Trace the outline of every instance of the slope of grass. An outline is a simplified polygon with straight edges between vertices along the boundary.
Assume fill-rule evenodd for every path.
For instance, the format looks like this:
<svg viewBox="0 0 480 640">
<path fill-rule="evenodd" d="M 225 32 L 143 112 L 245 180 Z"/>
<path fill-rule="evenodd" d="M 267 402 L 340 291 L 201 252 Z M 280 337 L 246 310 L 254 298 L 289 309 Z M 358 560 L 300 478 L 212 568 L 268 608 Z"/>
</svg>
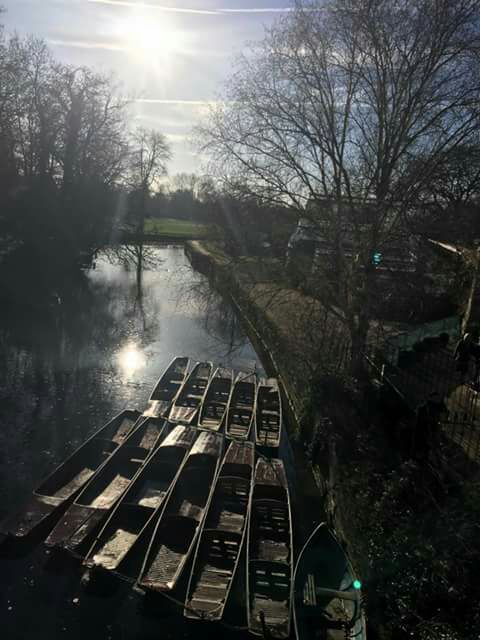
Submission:
<svg viewBox="0 0 480 640">
<path fill-rule="evenodd" d="M 150 218 L 145 220 L 144 232 L 148 235 L 153 235 L 169 237 L 188 238 L 202 238 L 207 235 L 208 229 L 206 225 L 199 224 L 186 220 L 167 218 Z"/>
</svg>

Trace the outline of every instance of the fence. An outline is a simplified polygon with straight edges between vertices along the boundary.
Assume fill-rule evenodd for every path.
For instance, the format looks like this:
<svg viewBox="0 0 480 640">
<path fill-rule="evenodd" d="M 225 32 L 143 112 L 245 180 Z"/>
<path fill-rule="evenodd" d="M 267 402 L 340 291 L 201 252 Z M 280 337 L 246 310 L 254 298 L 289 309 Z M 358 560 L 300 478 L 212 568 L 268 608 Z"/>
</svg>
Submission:
<svg viewBox="0 0 480 640">
<path fill-rule="evenodd" d="M 388 341 L 381 347 L 371 345 L 365 356 L 370 372 L 395 393 L 410 410 L 418 415 L 419 411 L 432 399 L 445 403 L 447 417 L 441 421 L 442 428 L 449 438 L 458 443 L 470 458 L 480 461 L 480 393 L 477 389 L 478 378 L 475 363 L 471 362 L 467 375 L 463 377 L 456 369 L 452 345 L 445 343 L 447 339 L 428 337 L 422 342 L 409 343 L 417 346 L 408 351 L 398 348 L 398 344 L 394 345 L 394 354 Z M 422 429 L 422 424 L 417 420 L 416 429 Z"/>
</svg>

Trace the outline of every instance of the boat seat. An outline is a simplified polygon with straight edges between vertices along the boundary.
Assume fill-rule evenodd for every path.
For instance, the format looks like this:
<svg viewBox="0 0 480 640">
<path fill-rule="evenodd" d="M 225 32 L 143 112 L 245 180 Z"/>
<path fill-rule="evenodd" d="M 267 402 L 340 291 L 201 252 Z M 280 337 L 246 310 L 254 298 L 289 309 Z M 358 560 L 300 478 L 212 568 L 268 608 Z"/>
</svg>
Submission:
<svg viewBox="0 0 480 640">
<path fill-rule="evenodd" d="M 241 536 L 237 534 L 215 529 L 205 529 L 202 535 L 201 552 L 207 565 L 211 565 L 212 569 L 216 571 L 220 568 L 226 570 L 233 567 L 238 556 L 241 540 Z"/>
<path fill-rule="evenodd" d="M 251 591 L 257 596 L 263 595 L 275 600 L 285 601 L 289 599 L 291 582 L 290 579 L 290 569 L 289 565 L 283 563 L 250 561 L 249 566 L 249 570 L 251 582 Z"/>
<path fill-rule="evenodd" d="M 204 508 L 192 503 L 188 500 L 184 500 L 179 507 L 177 515 L 172 517 L 187 518 L 198 522 L 202 519 L 204 512 Z"/>
</svg>

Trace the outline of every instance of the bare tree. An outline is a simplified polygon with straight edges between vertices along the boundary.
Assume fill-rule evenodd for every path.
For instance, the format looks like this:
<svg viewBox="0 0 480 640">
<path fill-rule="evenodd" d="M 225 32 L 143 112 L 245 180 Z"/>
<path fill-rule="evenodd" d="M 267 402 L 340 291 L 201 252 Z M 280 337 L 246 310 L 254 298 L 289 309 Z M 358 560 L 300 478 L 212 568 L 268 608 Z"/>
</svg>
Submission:
<svg viewBox="0 0 480 640">
<path fill-rule="evenodd" d="M 128 170 L 128 183 L 135 197 L 134 211 L 135 221 L 135 230 L 138 235 L 143 235 L 147 200 L 153 190 L 159 185 L 159 180 L 167 173 L 166 164 L 171 157 L 171 151 L 165 136 L 156 130 L 147 130 L 139 127 L 133 135 Z"/>
<path fill-rule="evenodd" d="M 333 255 L 336 273 L 333 283 L 326 271 L 320 278 L 319 295 L 340 309 L 351 336 L 353 361 L 357 364 L 367 337 L 376 290 L 377 272 L 372 256 L 401 241 L 405 233 L 403 219 L 417 202 L 420 188 L 428 182 L 437 164 L 474 133 L 478 125 L 479 87 L 479 3 L 475 0 L 334 0 L 324 3 L 314 1 L 299 5 L 268 32 L 263 42 L 241 58 L 226 90 L 223 102 L 212 108 L 206 124 L 199 129 L 203 148 L 212 158 L 212 168 L 231 188 L 238 184 L 265 201 L 279 204 L 290 203 L 311 220 Z M 425 160 L 414 178 L 408 173 L 412 157 L 421 155 Z"/>
</svg>

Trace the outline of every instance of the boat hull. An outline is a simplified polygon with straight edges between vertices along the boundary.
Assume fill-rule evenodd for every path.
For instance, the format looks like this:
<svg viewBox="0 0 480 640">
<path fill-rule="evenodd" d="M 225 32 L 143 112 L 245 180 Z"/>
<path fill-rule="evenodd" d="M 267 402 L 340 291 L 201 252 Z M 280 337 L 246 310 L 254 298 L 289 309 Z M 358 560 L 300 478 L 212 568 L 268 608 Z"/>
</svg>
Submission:
<svg viewBox="0 0 480 640">
<path fill-rule="evenodd" d="M 270 450 L 279 449 L 281 438 L 283 425 L 281 397 L 277 381 L 276 379 L 269 379 L 260 383 L 257 389 L 256 409 L 255 418 L 255 430 L 256 446 Z"/>
<path fill-rule="evenodd" d="M 284 467 L 282 461 L 275 459 L 268 460 L 260 458 L 257 463 L 250 510 L 247 555 L 247 606 L 248 626 L 251 634 L 281 639 L 290 637 L 291 595 L 293 581 L 292 554 L 293 547 L 292 524 L 288 486 Z"/>
<path fill-rule="evenodd" d="M 231 442 L 217 477 L 211 502 L 199 538 L 187 591 L 184 614 L 187 618 L 217 621 L 221 620 L 238 567 L 245 537 L 254 467 L 254 444 L 247 442 Z"/>
<path fill-rule="evenodd" d="M 314 531 L 300 553 L 295 570 L 294 579 L 294 623 L 297 640 L 315 640 L 320 629 L 322 629 L 326 637 L 347 639 L 366 640 L 365 620 L 362 611 L 360 589 L 355 588 L 355 575 L 351 564 L 343 549 L 325 523 L 321 523 Z"/>
<path fill-rule="evenodd" d="M 145 553 L 163 504 L 178 476 L 188 453 L 197 435 L 195 431 L 187 427 L 177 426 L 166 438 L 142 469 L 111 515 L 89 551 L 83 564 L 97 571 L 112 572 L 115 576 L 131 581 L 137 579 Z"/>
<path fill-rule="evenodd" d="M 251 430 L 255 415 L 256 393 L 256 377 L 254 373 L 247 376 L 240 374 L 235 381 L 227 414 L 225 432 L 227 436 L 237 439 L 248 440 Z"/>
<path fill-rule="evenodd" d="M 126 410 L 120 413 L 95 433 L 49 476 L 41 484 L 33 493 L 30 499 L 22 510 L 7 517 L 1 524 L 0 531 L 6 541 L 25 543 L 45 537 L 61 515 L 71 504 L 94 475 L 109 459 L 131 432 L 140 415 L 139 412 Z"/>
<path fill-rule="evenodd" d="M 118 449 L 108 462 L 92 478 L 65 513 L 59 522 L 47 538 L 45 544 L 50 547 L 60 547 L 78 557 L 83 557 L 90 547 L 94 536 L 99 530 L 110 511 L 126 490 L 156 445 L 165 427 L 164 421 L 153 418 L 146 418 L 138 426 L 123 445 Z"/>
<path fill-rule="evenodd" d="M 223 447 L 223 438 L 218 434 L 207 432 L 201 432 L 165 505 L 156 526 L 142 569 L 138 583 L 139 587 L 147 591 L 170 592 L 174 589 L 196 542 L 199 531 L 213 491 L 213 482 L 217 472 Z"/>
</svg>

